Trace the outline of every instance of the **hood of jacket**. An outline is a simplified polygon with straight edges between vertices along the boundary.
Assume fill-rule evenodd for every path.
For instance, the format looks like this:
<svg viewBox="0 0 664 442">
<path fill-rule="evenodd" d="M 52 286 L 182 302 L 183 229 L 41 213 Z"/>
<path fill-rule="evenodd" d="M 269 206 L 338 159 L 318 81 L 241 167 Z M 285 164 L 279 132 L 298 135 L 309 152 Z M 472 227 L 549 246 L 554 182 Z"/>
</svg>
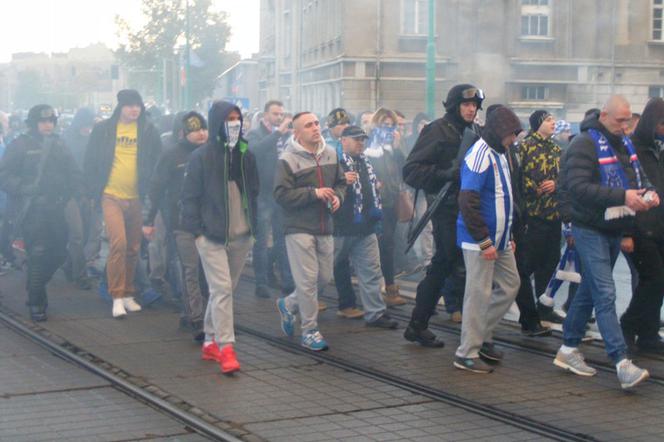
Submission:
<svg viewBox="0 0 664 442">
<path fill-rule="evenodd" d="M 227 139 L 226 127 L 225 123 L 228 116 L 233 110 L 237 111 L 240 116 L 240 120 L 243 124 L 242 114 L 240 108 L 232 103 L 219 100 L 213 103 L 208 113 L 208 124 L 210 141 L 214 142 L 215 145 L 222 146 L 226 145 Z M 240 139 L 244 139 L 241 135 Z"/>
<path fill-rule="evenodd" d="M 638 144 L 652 146 L 654 141 L 656 128 L 658 124 L 664 122 L 664 100 L 659 97 L 650 100 L 645 107 L 638 124 L 634 132 L 633 137 L 634 141 Z"/>
<path fill-rule="evenodd" d="M 505 148 L 502 144 L 502 140 L 507 136 L 513 134 L 518 134 L 522 129 L 520 121 L 513 111 L 504 106 L 500 106 L 490 113 L 488 117 L 485 125 L 482 131 L 482 138 L 495 150 L 504 154 Z"/>
<path fill-rule="evenodd" d="M 307 150 L 292 136 L 288 140 L 288 142 L 285 151 L 298 155 L 306 157 L 310 157 L 311 153 Z M 317 146 L 315 156 L 318 157 L 325 151 L 326 145 L 325 140 L 321 135 L 321 142 Z"/>
</svg>

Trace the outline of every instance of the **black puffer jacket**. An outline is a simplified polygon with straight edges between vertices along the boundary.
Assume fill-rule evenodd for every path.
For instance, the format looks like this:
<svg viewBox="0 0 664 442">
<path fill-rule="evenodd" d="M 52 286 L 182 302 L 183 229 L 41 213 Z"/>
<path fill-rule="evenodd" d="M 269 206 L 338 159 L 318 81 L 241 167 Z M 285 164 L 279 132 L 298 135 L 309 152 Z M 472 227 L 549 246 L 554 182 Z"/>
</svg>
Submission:
<svg viewBox="0 0 664 442">
<path fill-rule="evenodd" d="M 595 143 L 588 132 L 589 129 L 595 129 L 599 131 L 606 137 L 623 167 L 626 176 L 629 181 L 630 188 L 636 188 L 636 174 L 630 163 L 628 153 L 622 142 L 621 137 L 611 134 L 599 121 L 596 117 L 590 117 L 581 124 L 581 134 L 575 137 L 569 147 L 562 166 L 565 170 L 562 175 L 570 217 L 573 224 L 582 227 L 595 230 L 609 235 L 629 235 L 633 233 L 634 227 L 634 217 L 625 217 L 608 221 L 604 219 L 605 210 L 609 207 L 625 205 L 625 190 L 621 188 L 606 187 L 601 185 L 600 171 Z"/>
<path fill-rule="evenodd" d="M 83 170 L 88 195 L 96 201 L 100 200 L 109 179 L 114 161 L 115 153 L 117 125 L 120 117 L 121 106 L 118 105 L 110 118 L 100 122 L 95 125 L 90 136 L 84 157 Z M 156 128 L 147 118 L 144 109 L 138 120 L 138 138 L 137 142 L 138 148 L 137 160 L 138 182 L 138 193 L 142 200 L 148 192 L 150 178 L 158 159 L 162 146 L 160 137 Z"/>
<path fill-rule="evenodd" d="M 256 201 L 259 190 L 259 180 L 254 155 L 249 151 L 246 140 L 240 138 L 235 148 L 231 150 L 226 146 L 227 136 L 224 124 L 228 115 L 234 110 L 241 114 L 239 108 L 231 103 L 217 100 L 210 109 L 208 115 L 209 139 L 206 144 L 198 148 L 191 154 L 184 178 L 181 197 L 181 228 L 197 236 L 203 234 L 207 239 L 224 244 L 229 236 L 230 220 L 228 180 L 236 181 L 242 195 L 243 205 L 247 211 L 247 218 L 253 235 L 256 222 Z"/>
<path fill-rule="evenodd" d="M 646 106 L 632 138 L 640 162 L 650 182 L 655 188 L 660 198 L 664 198 L 664 154 L 655 139 L 655 131 L 657 125 L 664 122 L 664 100 L 660 98 L 653 98 Z M 636 218 L 637 228 L 637 233 L 648 238 L 664 239 L 664 203 L 645 212 L 638 213 Z"/>
<path fill-rule="evenodd" d="M 424 127 L 406 161 L 403 171 L 404 181 L 413 188 L 424 190 L 427 195 L 437 194 L 443 186 L 449 181 L 453 183 L 448 192 L 448 196 L 438 209 L 440 211 L 445 207 L 457 209 L 457 199 L 460 178 L 458 153 L 465 127 L 473 127 L 477 134 L 480 130 L 473 124 L 466 123 L 456 114 L 446 113 L 444 117 L 436 120 Z"/>
</svg>

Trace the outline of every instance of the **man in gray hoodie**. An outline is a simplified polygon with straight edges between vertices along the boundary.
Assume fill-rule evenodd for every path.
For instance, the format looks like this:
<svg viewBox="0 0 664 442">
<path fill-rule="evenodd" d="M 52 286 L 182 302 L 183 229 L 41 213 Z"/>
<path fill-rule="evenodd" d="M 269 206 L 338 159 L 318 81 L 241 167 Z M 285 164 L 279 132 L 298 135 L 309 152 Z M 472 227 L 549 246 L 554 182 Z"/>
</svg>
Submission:
<svg viewBox="0 0 664 442">
<path fill-rule="evenodd" d="M 340 208 L 345 193 L 346 181 L 335 150 L 327 146 L 322 138 L 319 119 L 312 112 L 303 112 L 293 116 L 293 134 L 277 164 L 274 193 L 275 200 L 282 207 L 287 251 L 296 289 L 291 295 L 277 300 L 277 306 L 280 313 L 282 330 L 289 336 L 293 335 L 295 314 L 299 311 L 301 318 L 302 346 L 314 351 L 326 350 L 328 346 L 318 329 L 317 319 L 318 311 L 318 293 L 331 279 L 334 247 L 332 220 L 331 214 Z"/>
</svg>

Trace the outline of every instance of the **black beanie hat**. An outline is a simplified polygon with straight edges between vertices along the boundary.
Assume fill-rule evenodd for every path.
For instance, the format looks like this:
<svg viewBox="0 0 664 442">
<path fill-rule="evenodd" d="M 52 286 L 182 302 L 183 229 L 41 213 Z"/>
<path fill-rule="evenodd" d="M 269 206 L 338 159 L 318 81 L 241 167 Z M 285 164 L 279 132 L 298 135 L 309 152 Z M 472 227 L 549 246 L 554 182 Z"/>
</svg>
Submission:
<svg viewBox="0 0 664 442">
<path fill-rule="evenodd" d="M 118 92 L 117 97 L 118 102 L 118 106 L 122 107 L 125 106 L 138 105 L 142 107 L 144 106 L 142 98 L 138 91 L 131 89 L 123 89 Z"/>
<path fill-rule="evenodd" d="M 49 120 L 56 124 L 57 124 L 57 114 L 53 107 L 49 105 L 45 104 L 41 104 L 32 107 L 29 111 L 25 122 L 27 126 L 31 129 L 36 130 L 38 122 L 41 120 Z"/>
<path fill-rule="evenodd" d="M 529 121 L 532 132 L 537 132 L 543 122 L 552 114 L 544 110 L 537 110 L 531 114 L 529 118 Z"/>
<path fill-rule="evenodd" d="M 194 111 L 192 111 L 184 115 L 182 119 L 183 125 L 183 133 L 185 137 L 190 133 L 203 129 L 207 129 L 207 124 L 205 118 L 200 114 Z"/>
</svg>

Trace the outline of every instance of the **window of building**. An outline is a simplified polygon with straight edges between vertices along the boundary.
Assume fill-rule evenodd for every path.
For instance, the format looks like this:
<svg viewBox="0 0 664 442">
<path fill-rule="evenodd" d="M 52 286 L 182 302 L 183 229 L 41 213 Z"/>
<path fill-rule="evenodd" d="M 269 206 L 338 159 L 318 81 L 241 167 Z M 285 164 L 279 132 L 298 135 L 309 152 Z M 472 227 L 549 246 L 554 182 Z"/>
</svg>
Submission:
<svg viewBox="0 0 664 442">
<path fill-rule="evenodd" d="M 402 10 L 401 18 L 402 16 L 401 32 L 405 35 L 428 35 L 428 0 L 402 0 L 401 4 Z"/>
<path fill-rule="evenodd" d="M 523 86 L 522 89 L 521 95 L 522 100 L 535 101 L 541 101 L 545 100 L 548 95 L 548 88 L 544 86 Z"/>
<path fill-rule="evenodd" d="M 549 0 L 521 0 L 521 35 L 528 37 L 546 37 L 550 36 L 551 6 Z"/>
<path fill-rule="evenodd" d="M 657 97 L 664 98 L 664 86 L 650 86 L 649 89 L 649 97 L 652 98 Z"/>
<path fill-rule="evenodd" d="M 652 23 L 652 39 L 659 41 L 664 41 L 663 23 L 664 11 L 664 0 L 653 0 L 653 10 L 652 14 L 653 18 Z"/>
</svg>

